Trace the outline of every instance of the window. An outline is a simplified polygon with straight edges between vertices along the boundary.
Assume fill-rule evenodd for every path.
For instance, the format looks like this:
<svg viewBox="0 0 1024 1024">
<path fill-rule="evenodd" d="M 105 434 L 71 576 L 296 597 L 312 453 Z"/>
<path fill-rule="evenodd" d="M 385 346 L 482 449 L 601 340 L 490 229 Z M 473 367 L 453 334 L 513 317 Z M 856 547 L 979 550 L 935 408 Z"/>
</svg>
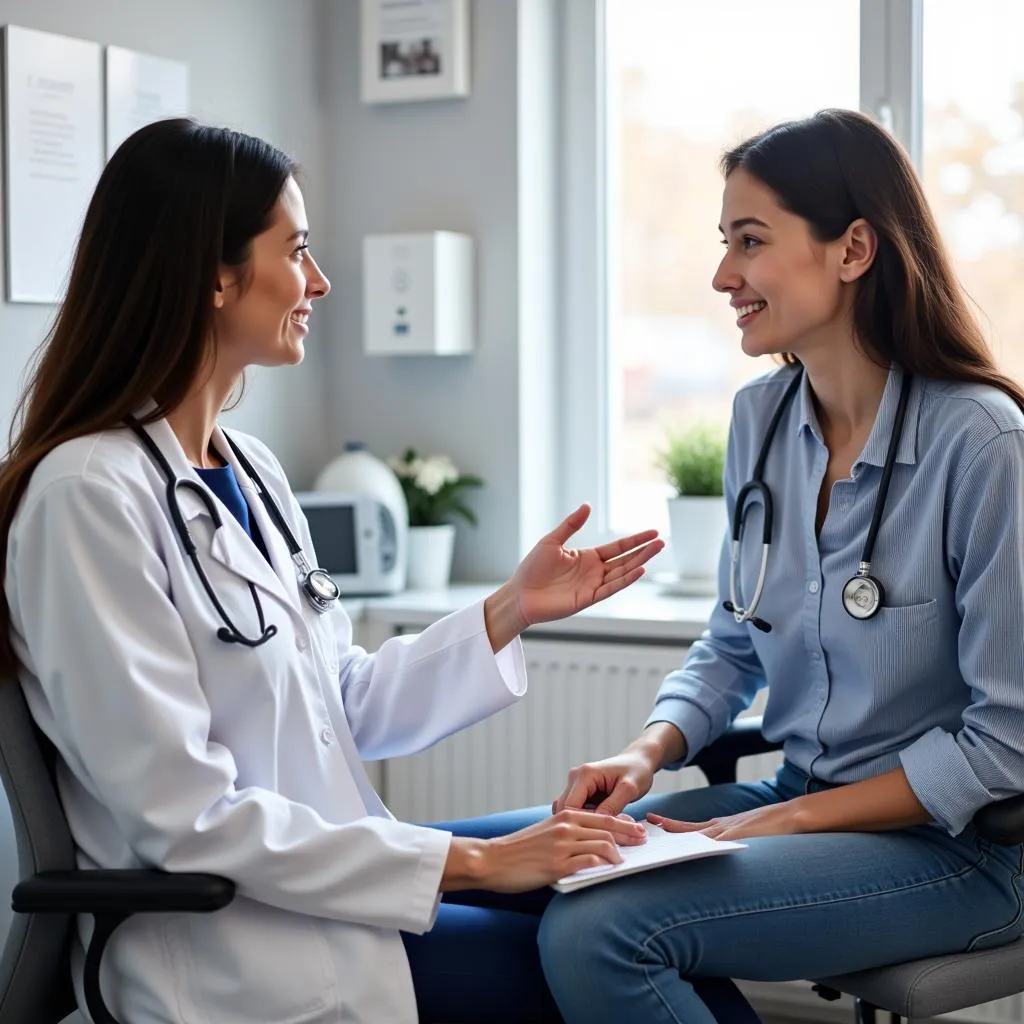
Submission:
<svg viewBox="0 0 1024 1024">
<path fill-rule="evenodd" d="M 965 19 L 965 4 L 951 0 L 929 0 L 923 16 L 923 176 L 926 192 L 966 290 L 981 309 L 980 320 L 1000 367 L 1017 380 L 1024 380 L 1024 337 L 1021 333 L 1018 292 L 1024 279 L 1024 57 L 1018 44 L 1024 29 L 1024 5 L 1017 0 L 972 0 Z"/>
<path fill-rule="evenodd" d="M 856 107 L 874 115 L 901 139 L 920 166 L 923 149 L 926 184 L 969 290 L 1007 333 L 1013 280 L 1024 270 L 1024 174 L 1024 87 L 1016 93 L 1013 45 L 1024 25 L 1024 4 L 1010 0 L 843 0 L 566 0 L 563 12 L 564 143 L 563 180 L 563 316 L 565 403 L 562 424 L 564 506 L 588 499 L 596 504 L 590 539 L 652 525 L 667 530 L 667 487 L 653 461 L 667 429 L 705 420 L 726 423 L 736 388 L 772 365 L 743 356 L 726 297 L 713 292 L 710 281 L 721 255 L 717 226 L 722 185 L 717 163 L 723 149 L 780 120 L 807 115 L 825 106 Z M 970 10 L 972 32 L 964 33 L 964 9 Z"/>
<path fill-rule="evenodd" d="M 610 413 L 608 427 L 609 521 L 614 529 L 631 529 L 652 523 L 667 529 L 666 497 L 670 491 L 652 461 L 669 425 L 682 426 L 701 420 L 727 425 L 733 394 L 741 384 L 771 368 L 771 360 L 753 360 L 743 354 L 728 297 L 714 292 L 709 281 L 722 253 L 717 228 L 722 189 L 718 160 L 725 149 L 777 121 L 807 115 L 825 106 L 859 106 L 859 0 L 722 0 L 682 4 L 674 0 L 608 0 L 606 5 L 607 327 Z"/>
</svg>

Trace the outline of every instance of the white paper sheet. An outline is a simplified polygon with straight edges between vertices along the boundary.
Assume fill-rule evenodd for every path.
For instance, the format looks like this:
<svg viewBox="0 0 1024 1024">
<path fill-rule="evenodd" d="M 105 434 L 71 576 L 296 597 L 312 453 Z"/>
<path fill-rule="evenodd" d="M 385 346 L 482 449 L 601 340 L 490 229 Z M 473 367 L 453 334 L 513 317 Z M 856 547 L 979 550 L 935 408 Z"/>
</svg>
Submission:
<svg viewBox="0 0 1024 1024">
<path fill-rule="evenodd" d="M 667 832 L 651 822 L 643 822 L 648 837 L 644 844 L 630 847 L 618 847 L 624 861 L 617 865 L 607 865 L 584 869 L 561 879 L 552 886 L 556 891 L 567 892 L 657 867 L 682 861 L 726 854 L 744 849 L 747 844 L 711 839 L 698 832 L 680 833 Z"/>
</svg>

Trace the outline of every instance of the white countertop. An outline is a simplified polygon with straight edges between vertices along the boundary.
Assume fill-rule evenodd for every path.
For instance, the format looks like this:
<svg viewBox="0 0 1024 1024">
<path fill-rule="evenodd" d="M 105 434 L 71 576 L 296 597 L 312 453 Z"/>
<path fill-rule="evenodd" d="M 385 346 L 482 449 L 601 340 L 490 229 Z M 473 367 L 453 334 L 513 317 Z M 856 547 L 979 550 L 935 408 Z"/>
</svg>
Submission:
<svg viewBox="0 0 1024 1024">
<path fill-rule="evenodd" d="M 642 580 L 625 590 L 571 617 L 531 627 L 527 633 L 531 636 L 599 637 L 606 640 L 661 642 L 685 644 L 697 639 L 703 630 L 714 605 L 715 597 L 685 597 L 670 595 L 659 585 L 648 580 Z M 498 584 L 453 584 L 448 589 L 437 591 L 407 591 L 387 597 L 354 597 L 341 599 L 345 609 L 354 622 L 366 621 L 385 626 L 422 628 L 451 612 L 482 599 L 497 589 Z"/>
</svg>

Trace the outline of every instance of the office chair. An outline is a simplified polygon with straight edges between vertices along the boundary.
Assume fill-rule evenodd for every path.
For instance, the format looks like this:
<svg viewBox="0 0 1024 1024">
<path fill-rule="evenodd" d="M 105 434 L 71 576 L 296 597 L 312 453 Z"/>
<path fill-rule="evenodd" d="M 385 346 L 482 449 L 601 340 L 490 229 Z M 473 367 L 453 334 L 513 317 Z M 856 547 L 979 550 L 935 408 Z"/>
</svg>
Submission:
<svg viewBox="0 0 1024 1024">
<path fill-rule="evenodd" d="M 75 914 L 92 914 L 95 926 L 84 961 L 84 991 L 87 1008 L 94 1024 L 119 1024 L 105 1005 L 100 989 L 100 964 L 104 948 L 117 926 L 136 912 L 215 912 L 233 899 L 234 883 L 213 874 L 171 874 L 153 870 L 77 870 L 73 844 L 54 783 L 55 749 L 35 727 L 18 682 L 0 676 L 0 772 L 14 823 L 20 881 L 14 890 L 12 904 L 15 913 L 0 961 L 0 1024 L 57 1024 L 77 1009 L 71 982 L 70 951 Z"/>
<path fill-rule="evenodd" d="M 892 1024 L 899 1024 L 900 1019 L 928 1018 L 1019 993 L 1024 989 L 1024 937 L 1004 946 L 981 951 L 940 956 L 828 978 L 814 980 L 813 989 L 824 999 L 835 1000 L 844 992 L 854 997 L 854 1016 L 857 1024 L 875 1024 L 878 1010 L 889 1012 Z M 699 753 L 693 763 L 703 771 L 710 784 L 735 782 L 738 759 L 779 749 L 762 736 L 759 716 L 736 721 L 724 735 Z M 1024 794 L 990 804 L 975 814 L 974 826 L 981 837 L 995 844 L 1014 845 L 1024 842 Z"/>
</svg>

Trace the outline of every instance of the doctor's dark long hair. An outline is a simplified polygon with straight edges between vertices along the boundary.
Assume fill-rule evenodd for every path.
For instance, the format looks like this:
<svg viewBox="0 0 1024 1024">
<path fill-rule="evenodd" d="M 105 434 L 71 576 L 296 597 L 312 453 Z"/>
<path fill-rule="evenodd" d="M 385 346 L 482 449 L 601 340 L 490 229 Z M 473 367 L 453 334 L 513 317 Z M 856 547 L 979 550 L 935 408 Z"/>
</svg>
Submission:
<svg viewBox="0 0 1024 1024">
<path fill-rule="evenodd" d="M 984 383 L 1000 389 L 1024 409 L 1024 389 L 999 371 L 954 271 L 912 163 L 897 142 L 871 119 L 855 111 L 828 109 L 806 119 L 782 123 L 746 141 L 724 155 L 721 167 L 726 177 L 741 168 L 774 192 L 781 206 L 807 221 L 813 236 L 820 242 L 836 241 L 854 220 L 864 218 L 877 233 L 878 249 L 873 265 L 859 280 L 853 307 L 855 333 L 867 354 L 886 367 L 892 361 L 914 374 L 931 379 Z M 789 354 L 786 362 L 798 361 Z"/>
<path fill-rule="evenodd" d="M 17 664 L 10 637 L 10 612 L 4 589 L 9 531 L 19 502 L 38 463 L 55 447 L 73 438 L 112 428 L 151 398 L 157 405 L 146 421 L 162 418 L 178 406 L 201 374 L 210 370 L 209 347 L 214 332 L 213 295 L 222 266 L 245 267 L 254 238 L 270 226 L 275 205 L 295 166 L 289 157 L 260 139 L 229 130 L 203 126 L 186 119 L 170 119 L 141 128 L 119 147 L 102 173 L 87 210 L 64 299 L 50 333 L 37 354 L 31 378 L 17 406 L 6 460 L 0 466 L 0 674 L 12 674 Z"/>
</svg>

